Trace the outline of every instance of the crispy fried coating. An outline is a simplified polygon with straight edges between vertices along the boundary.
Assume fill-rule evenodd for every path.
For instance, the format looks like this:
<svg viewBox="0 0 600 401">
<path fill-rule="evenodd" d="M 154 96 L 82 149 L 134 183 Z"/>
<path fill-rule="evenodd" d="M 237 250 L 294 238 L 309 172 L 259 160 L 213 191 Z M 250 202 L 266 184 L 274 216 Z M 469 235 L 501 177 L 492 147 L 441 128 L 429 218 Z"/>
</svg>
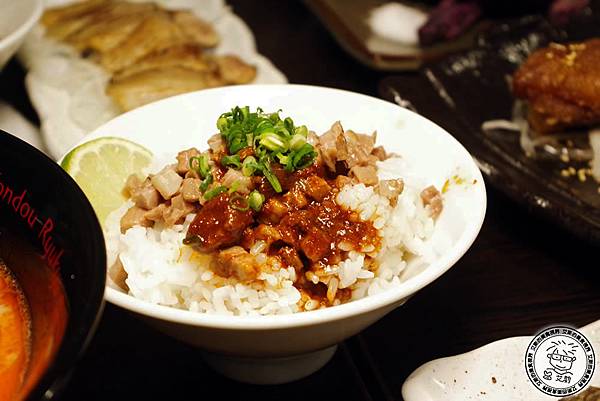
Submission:
<svg viewBox="0 0 600 401">
<path fill-rule="evenodd" d="M 571 127 L 587 126 L 600 123 L 600 39 L 592 39 L 582 43 L 560 44 L 552 44 L 546 48 L 540 49 L 531 54 L 524 64 L 516 71 L 513 77 L 513 91 L 516 96 L 527 101 L 529 106 L 528 119 L 533 130 L 538 134 L 544 134 L 558 131 Z"/>
</svg>

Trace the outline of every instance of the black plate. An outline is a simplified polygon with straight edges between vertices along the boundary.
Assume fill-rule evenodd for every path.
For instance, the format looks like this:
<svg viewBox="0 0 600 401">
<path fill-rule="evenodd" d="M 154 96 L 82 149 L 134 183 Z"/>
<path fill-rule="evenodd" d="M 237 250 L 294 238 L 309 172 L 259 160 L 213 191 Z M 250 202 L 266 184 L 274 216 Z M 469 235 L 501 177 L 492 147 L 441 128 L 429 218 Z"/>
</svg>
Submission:
<svg viewBox="0 0 600 401">
<path fill-rule="evenodd" d="M 568 27 L 560 30 L 552 27 L 542 17 L 528 17 L 499 23 L 479 38 L 477 47 L 470 51 L 454 55 L 441 62 L 425 66 L 419 73 L 419 80 L 412 76 L 399 76 L 386 78 L 380 84 L 380 94 L 386 99 L 401 103 L 400 98 L 410 103 L 416 111 L 439 124 L 461 141 L 476 159 L 481 169 L 491 184 L 507 194 L 512 198 L 562 225 L 572 232 L 593 242 L 600 243 L 600 201 L 599 184 L 589 177 L 583 184 L 573 177 L 563 178 L 559 171 L 569 166 L 557 160 L 540 161 L 527 157 L 520 147 L 517 134 L 490 135 L 482 132 L 481 125 L 484 121 L 499 119 L 511 119 L 514 99 L 510 91 L 507 79 L 526 58 L 531 51 L 554 41 L 559 42 L 577 41 L 600 35 L 599 1 L 591 10 Z"/>
<path fill-rule="evenodd" d="M 91 338 L 101 314 L 106 275 L 106 259 L 103 235 L 95 214 L 88 200 L 70 176 L 56 163 L 39 151 L 21 140 L 0 130 L 0 257 L 16 278 L 29 304 L 32 330 L 30 362 L 26 377 L 27 394 L 23 395 L 28 401 L 51 400 L 66 382 L 78 358 Z"/>
</svg>

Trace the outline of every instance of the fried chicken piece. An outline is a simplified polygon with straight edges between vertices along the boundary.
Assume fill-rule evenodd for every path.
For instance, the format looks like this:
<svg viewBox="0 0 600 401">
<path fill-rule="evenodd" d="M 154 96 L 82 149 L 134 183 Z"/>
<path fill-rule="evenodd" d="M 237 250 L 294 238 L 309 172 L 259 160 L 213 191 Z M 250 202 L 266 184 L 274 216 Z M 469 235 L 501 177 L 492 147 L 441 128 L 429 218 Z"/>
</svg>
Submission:
<svg viewBox="0 0 600 401">
<path fill-rule="evenodd" d="M 582 43 L 563 44 L 552 44 L 546 48 L 538 50 L 531 54 L 527 60 L 515 73 L 513 79 L 513 91 L 516 96 L 529 102 L 528 120 L 533 130 L 538 134 L 544 134 L 559 131 L 568 127 L 585 126 L 600 123 L 600 60 L 600 39 L 592 39 Z"/>
</svg>

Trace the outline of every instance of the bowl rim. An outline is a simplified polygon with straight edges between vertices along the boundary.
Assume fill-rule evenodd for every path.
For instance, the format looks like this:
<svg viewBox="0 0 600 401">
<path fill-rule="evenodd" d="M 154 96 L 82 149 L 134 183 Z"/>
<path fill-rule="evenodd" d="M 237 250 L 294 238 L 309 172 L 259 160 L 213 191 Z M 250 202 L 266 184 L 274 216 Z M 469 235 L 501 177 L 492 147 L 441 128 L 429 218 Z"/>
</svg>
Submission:
<svg viewBox="0 0 600 401">
<path fill-rule="evenodd" d="M 24 38 L 37 22 L 41 16 L 42 12 L 44 8 L 43 0 L 29 0 L 33 2 L 33 10 L 31 10 L 31 13 L 24 23 L 14 30 L 9 34 L 0 40 L 0 49 L 7 48 L 11 45 L 18 42 L 20 39 Z"/>
<path fill-rule="evenodd" d="M 437 279 L 454 265 L 466 252 L 475 240 L 483 224 L 487 206 L 485 183 L 480 170 L 472 157 L 462 144 L 443 128 L 422 116 L 388 101 L 371 96 L 345 90 L 320 86 L 290 84 L 280 85 L 267 84 L 263 85 L 241 85 L 208 89 L 175 96 L 152 103 L 123 114 L 110 121 L 127 118 L 128 115 L 157 107 L 164 103 L 175 102 L 184 97 L 196 96 L 200 93 L 209 94 L 215 92 L 225 92 L 238 90 L 242 87 L 252 90 L 321 90 L 361 98 L 367 101 L 385 104 L 385 107 L 396 107 L 408 113 L 411 117 L 430 125 L 450 140 L 465 157 L 465 162 L 470 165 L 470 172 L 480 185 L 481 190 L 476 191 L 478 209 L 463 232 L 450 251 L 436 260 L 423 271 L 395 287 L 374 295 L 336 306 L 312 311 L 283 315 L 249 316 L 231 316 L 202 313 L 149 303 L 110 287 L 107 280 L 105 295 L 106 300 L 115 305 L 144 316 L 169 322 L 201 327 L 236 330 L 260 330 L 310 326 L 343 319 L 399 304 L 406 298 Z M 101 136 L 97 134 L 108 122 L 86 136 L 70 149 L 93 138 Z"/>
</svg>

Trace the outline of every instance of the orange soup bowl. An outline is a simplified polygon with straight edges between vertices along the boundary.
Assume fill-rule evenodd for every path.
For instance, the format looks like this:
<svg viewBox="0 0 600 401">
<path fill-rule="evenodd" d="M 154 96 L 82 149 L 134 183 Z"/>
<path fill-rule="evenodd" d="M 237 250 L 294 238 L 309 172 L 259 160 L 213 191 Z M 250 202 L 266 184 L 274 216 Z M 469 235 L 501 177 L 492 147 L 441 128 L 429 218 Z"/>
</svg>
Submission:
<svg viewBox="0 0 600 401">
<path fill-rule="evenodd" d="M 105 248 L 101 229 L 91 206 L 74 181 L 53 161 L 36 149 L 4 131 L 0 131 L 0 401 L 52 400 L 65 382 L 76 361 L 91 338 L 102 310 L 105 281 Z"/>
</svg>

